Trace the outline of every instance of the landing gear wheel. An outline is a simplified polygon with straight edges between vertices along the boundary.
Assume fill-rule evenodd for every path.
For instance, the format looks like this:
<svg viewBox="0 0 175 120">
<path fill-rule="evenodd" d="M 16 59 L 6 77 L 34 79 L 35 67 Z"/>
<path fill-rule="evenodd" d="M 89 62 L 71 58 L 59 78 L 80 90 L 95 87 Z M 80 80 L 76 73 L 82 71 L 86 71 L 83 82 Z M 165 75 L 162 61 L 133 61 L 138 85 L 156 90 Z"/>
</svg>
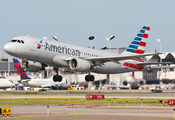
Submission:
<svg viewBox="0 0 175 120">
<path fill-rule="evenodd" d="M 89 79 L 90 77 L 90 81 L 92 81 L 93 82 L 95 78 L 94 79 L 94 75 L 90 75 Z"/>
<path fill-rule="evenodd" d="M 86 75 L 85 78 L 86 82 L 90 82 L 89 81 L 93 82 L 95 78 L 94 75 Z"/>
<path fill-rule="evenodd" d="M 62 76 L 60 75 L 54 75 L 53 80 L 55 82 L 61 82 L 62 80 Z"/>
<path fill-rule="evenodd" d="M 86 82 L 89 82 L 89 75 L 86 75 L 85 78 Z"/>
</svg>

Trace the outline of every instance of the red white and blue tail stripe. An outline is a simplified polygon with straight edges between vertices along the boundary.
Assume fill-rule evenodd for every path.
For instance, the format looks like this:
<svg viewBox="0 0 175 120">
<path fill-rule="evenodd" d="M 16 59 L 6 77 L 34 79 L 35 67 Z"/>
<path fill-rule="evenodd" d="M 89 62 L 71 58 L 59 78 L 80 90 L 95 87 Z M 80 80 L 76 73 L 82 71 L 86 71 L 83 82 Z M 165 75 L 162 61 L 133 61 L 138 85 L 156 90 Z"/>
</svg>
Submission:
<svg viewBox="0 0 175 120">
<path fill-rule="evenodd" d="M 17 72 L 19 74 L 21 78 L 21 80 L 30 79 L 32 78 L 28 77 L 25 71 L 21 71 L 21 63 L 17 60 L 19 59 L 13 58 L 14 65 Z"/>
<path fill-rule="evenodd" d="M 131 43 L 128 47 L 125 52 L 131 53 L 142 54 L 145 52 L 145 49 L 148 36 L 150 29 L 150 27 L 144 26 L 142 28 Z"/>
</svg>

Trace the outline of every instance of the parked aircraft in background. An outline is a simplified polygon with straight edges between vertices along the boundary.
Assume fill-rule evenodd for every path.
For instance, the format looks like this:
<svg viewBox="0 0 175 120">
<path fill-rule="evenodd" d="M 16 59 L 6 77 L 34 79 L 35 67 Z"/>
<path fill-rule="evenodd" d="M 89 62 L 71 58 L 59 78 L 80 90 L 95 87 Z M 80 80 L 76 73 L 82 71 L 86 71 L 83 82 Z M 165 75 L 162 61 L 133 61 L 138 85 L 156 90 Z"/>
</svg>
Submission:
<svg viewBox="0 0 175 120">
<path fill-rule="evenodd" d="M 135 74 L 133 71 L 131 76 L 129 76 L 125 74 L 124 75 L 122 74 L 118 76 L 119 78 L 117 79 L 121 82 L 118 82 L 123 84 L 121 85 L 122 84 L 118 85 L 105 85 L 105 87 L 111 87 L 122 88 L 126 88 L 137 89 L 145 85 L 146 84 L 146 80 L 142 79 L 138 79 L 134 77 L 136 76 L 133 74 Z"/>
<path fill-rule="evenodd" d="M 5 79 L 0 79 L 0 88 L 14 87 L 15 87 L 16 84 L 11 80 Z"/>
<path fill-rule="evenodd" d="M 58 75 L 58 67 L 67 68 L 76 71 L 84 72 L 85 71 L 90 73 L 84 77 L 86 81 L 94 81 L 94 76 L 90 74 L 92 72 L 106 74 L 112 74 L 128 72 L 142 70 L 146 65 L 157 64 L 161 63 L 147 63 L 140 58 L 161 53 L 150 53 L 144 54 L 147 40 L 149 31 L 150 31 L 150 27 L 144 26 L 142 28 L 131 43 L 127 48 L 122 54 L 118 54 L 101 50 L 97 50 L 78 46 L 68 44 L 55 41 L 51 41 L 46 39 L 37 38 L 28 36 L 19 36 L 12 39 L 10 43 L 7 43 L 4 47 L 4 51 L 9 54 L 16 57 L 23 59 L 22 66 L 22 70 L 30 70 L 30 66 L 34 66 L 38 71 L 44 69 L 44 67 L 48 65 L 53 66 L 55 71 L 56 71 L 57 75 L 54 75 L 53 82 L 62 81 L 62 76 Z M 36 61 L 31 64 L 27 60 Z"/>
<path fill-rule="evenodd" d="M 53 82 L 52 78 L 48 79 L 31 79 L 31 78 L 27 76 L 25 71 L 21 71 L 21 64 L 18 60 L 18 59 L 13 58 L 14 63 L 15 67 L 16 70 L 19 75 L 20 75 L 21 81 L 22 84 L 34 87 L 38 86 L 43 88 L 44 87 L 59 87 L 57 86 L 69 87 L 71 86 L 70 83 L 68 83 L 66 79 L 63 79 L 63 81 L 58 83 L 59 82 Z"/>
<path fill-rule="evenodd" d="M 127 79 L 123 81 L 123 85 L 126 86 L 129 84 L 130 84 L 131 89 L 137 89 L 141 86 L 144 86 L 146 84 L 146 80 L 142 79 L 139 79 L 135 78 L 134 72 L 132 72 L 132 77 L 130 76 L 126 78 Z"/>
</svg>

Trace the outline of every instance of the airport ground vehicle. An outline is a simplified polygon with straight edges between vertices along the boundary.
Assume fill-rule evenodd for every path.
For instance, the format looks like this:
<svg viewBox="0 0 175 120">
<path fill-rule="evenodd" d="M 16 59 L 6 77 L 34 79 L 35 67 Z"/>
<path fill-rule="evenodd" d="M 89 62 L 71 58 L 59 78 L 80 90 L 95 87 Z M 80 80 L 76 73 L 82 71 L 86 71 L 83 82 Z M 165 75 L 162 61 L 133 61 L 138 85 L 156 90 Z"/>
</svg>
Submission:
<svg viewBox="0 0 175 120">
<path fill-rule="evenodd" d="M 80 87 L 79 85 L 71 85 L 71 90 L 84 90 L 84 87 Z"/>
</svg>

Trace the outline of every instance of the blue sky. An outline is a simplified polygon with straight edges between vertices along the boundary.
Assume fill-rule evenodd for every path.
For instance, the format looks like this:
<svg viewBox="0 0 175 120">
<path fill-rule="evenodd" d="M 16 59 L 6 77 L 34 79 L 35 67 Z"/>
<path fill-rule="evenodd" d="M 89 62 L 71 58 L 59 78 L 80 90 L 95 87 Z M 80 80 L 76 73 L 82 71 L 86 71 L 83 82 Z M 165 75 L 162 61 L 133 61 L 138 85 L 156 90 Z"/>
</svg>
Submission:
<svg viewBox="0 0 175 120">
<path fill-rule="evenodd" d="M 160 44 L 155 40 L 159 38 L 162 40 L 162 49 L 164 53 L 166 51 L 171 52 L 175 51 L 174 43 L 175 43 L 174 37 L 175 33 L 175 1 L 173 0 L 130 0 L 71 0 L 73 1 L 67 0 L 1 0 L 0 3 L 0 46 L 2 49 L 2 53 L 3 57 L 7 57 L 7 54 L 3 50 L 3 46 L 8 42 L 14 37 L 29 34 L 30 36 L 39 37 L 41 38 L 45 36 L 52 40 L 52 36 L 57 36 L 58 40 L 61 42 L 87 47 L 90 43 L 88 39 L 90 35 L 96 36 L 92 43 L 95 48 L 99 49 L 104 46 L 109 46 L 109 42 L 105 38 L 115 34 L 115 37 L 112 41 L 112 47 L 127 47 L 131 42 L 142 26 L 146 25 L 151 27 L 151 28 L 147 43 L 146 52 L 154 52 L 156 48 L 159 52 Z"/>
</svg>

